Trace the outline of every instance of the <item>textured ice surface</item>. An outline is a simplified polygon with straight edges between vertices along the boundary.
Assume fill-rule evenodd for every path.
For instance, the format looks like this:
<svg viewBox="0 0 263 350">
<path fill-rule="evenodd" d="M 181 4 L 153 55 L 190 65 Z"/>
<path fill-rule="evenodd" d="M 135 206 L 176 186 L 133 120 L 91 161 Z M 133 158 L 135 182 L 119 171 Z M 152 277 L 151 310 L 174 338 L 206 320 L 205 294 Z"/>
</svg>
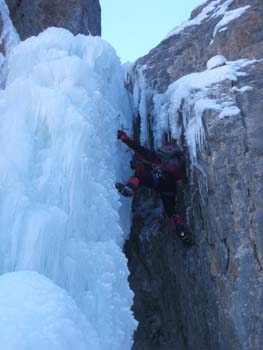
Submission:
<svg viewBox="0 0 263 350">
<path fill-rule="evenodd" d="M 0 278 L 0 339 L 1 349 L 6 350 L 88 350 L 100 350 L 99 340 L 91 326 L 84 317 L 71 297 L 68 296 L 66 292 L 57 286 L 45 277 L 35 272 L 24 271 L 4 274 Z"/>
<path fill-rule="evenodd" d="M 122 206 L 114 187 L 115 181 L 121 181 L 128 176 L 123 169 L 127 169 L 127 154 L 116 138 L 116 130 L 122 125 L 128 128 L 131 124 L 131 113 L 123 83 L 123 70 L 113 48 L 98 37 L 74 36 L 64 29 L 50 28 L 36 37 L 30 38 L 16 47 L 10 56 L 6 89 L 0 92 L 0 242 L 0 273 L 19 270 L 35 270 L 51 279 L 71 295 L 94 329 L 103 350 L 118 350 L 129 349 L 135 324 L 130 308 L 133 296 L 129 288 L 127 262 L 121 248 L 129 226 L 130 211 L 128 202 Z M 122 222 L 119 214 L 122 210 Z"/>
</svg>

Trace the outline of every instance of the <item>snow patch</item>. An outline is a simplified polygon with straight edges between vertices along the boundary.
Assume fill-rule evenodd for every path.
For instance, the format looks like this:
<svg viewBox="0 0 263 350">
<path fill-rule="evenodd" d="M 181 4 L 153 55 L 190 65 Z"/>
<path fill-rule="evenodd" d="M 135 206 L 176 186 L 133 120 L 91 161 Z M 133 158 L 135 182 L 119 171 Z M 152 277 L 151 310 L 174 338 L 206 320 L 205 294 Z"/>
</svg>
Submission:
<svg viewBox="0 0 263 350">
<path fill-rule="evenodd" d="M 253 90 L 253 87 L 249 86 L 244 86 L 240 88 L 236 87 L 233 87 L 232 90 L 234 92 L 240 93 L 242 94 L 249 91 Z"/>
<path fill-rule="evenodd" d="M 226 117 L 229 117 L 238 115 L 242 112 L 240 110 L 237 106 L 232 105 L 224 107 L 220 114 L 219 113 L 219 118 L 222 119 Z"/>
<path fill-rule="evenodd" d="M 231 6 L 234 1 L 235 0 L 221 0 L 218 5 L 216 9 L 213 13 L 211 17 L 211 18 L 215 18 L 221 16 L 223 16 L 229 7 L 230 6 Z"/>
<path fill-rule="evenodd" d="M 217 7 L 221 0 L 211 1 L 206 7 L 205 6 L 202 10 L 196 17 L 190 20 L 184 22 L 180 25 L 178 26 L 167 34 L 167 38 L 174 35 L 178 34 L 185 29 L 192 26 L 199 25 L 210 16 L 210 15 Z"/>
<path fill-rule="evenodd" d="M 228 11 L 228 8 L 233 4 L 234 0 L 226 0 L 224 1 L 220 0 L 216 0 L 208 3 L 196 17 L 184 22 L 168 33 L 166 37 L 167 38 L 174 35 L 177 35 L 185 29 L 189 27 L 199 25 L 205 21 L 211 20 L 223 16 L 223 18 L 219 21 L 215 27 L 213 34 L 214 39 L 217 33 L 218 32 L 227 31 L 227 26 L 229 23 L 243 15 L 250 6 L 247 6 Z M 214 40 L 209 43 L 212 44 Z"/>
<path fill-rule="evenodd" d="M 207 69 L 210 70 L 215 68 L 218 67 L 225 65 L 226 65 L 226 61 L 227 62 L 225 57 L 221 55 L 217 55 L 208 60 L 207 65 Z"/>
<path fill-rule="evenodd" d="M 247 10 L 249 7 L 250 9 L 250 5 L 247 6 L 235 9 L 230 11 L 226 11 L 224 14 L 223 18 L 219 21 L 215 27 L 213 34 L 214 39 L 218 31 L 221 31 L 226 30 L 225 26 L 229 24 L 231 22 L 243 15 Z"/>
<path fill-rule="evenodd" d="M 220 29 L 219 32 L 223 32 L 228 30 L 228 27 L 224 27 Z"/>
</svg>

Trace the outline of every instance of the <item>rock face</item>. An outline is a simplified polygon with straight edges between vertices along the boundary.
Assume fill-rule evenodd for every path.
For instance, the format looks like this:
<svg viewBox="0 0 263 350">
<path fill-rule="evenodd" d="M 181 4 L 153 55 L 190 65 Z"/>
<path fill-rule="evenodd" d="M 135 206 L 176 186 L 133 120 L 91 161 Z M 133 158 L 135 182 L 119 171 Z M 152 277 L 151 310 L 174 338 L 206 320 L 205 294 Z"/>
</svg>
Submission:
<svg viewBox="0 0 263 350">
<path fill-rule="evenodd" d="M 23 40 L 30 36 L 39 34 L 42 31 L 48 27 L 52 26 L 65 28 L 69 30 L 74 34 L 80 33 L 84 34 L 101 35 L 101 10 L 99 0 L 16 0 L 5 0 L 9 8 L 11 17 L 16 28 L 22 40 Z"/>
<path fill-rule="evenodd" d="M 139 324 L 135 337 L 134 350 L 259 350 L 263 349 L 263 177 L 263 60 L 263 0 L 234 0 L 229 1 L 209 1 L 193 12 L 190 25 L 166 39 L 146 56 L 137 61 L 134 71 L 134 80 L 143 71 L 147 88 L 146 93 L 148 121 L 150 126 L 153 120 L 153 98 L 156 93 L 163 93 L 171 83 L 189 73 L 206 70 L 207 60 L 216 55 L 223 55 L 228 60 L 246 59 L 257 60 L 243 69 L 243 74 L 235 81 L 226 79 L 211 89 L 211 94 L 216 101 L 221 98 L 232 99 L 240 111 L 237 115 L 221 118 L 218 111 L 210 109 L 204 110 L 201 116 L 204 133 L 204 147 L 199 147 L 195 164 L 188 160 L 189 181 L 178 195 L 180 201 L 179 206 L 192 230 L 196 243 L 192 248 L 186 248 L 169 230 L 166 219 L 160 219 L 160 199 L 154 194 L 143 190 L 134 198 L 133 213 L 133 225 L 130 238 L 125 247 L 131 273 L 130 282 L 135 293 L 134 312 Z M 182 125 L 186 113 L 194 114 L 193 106 L 183 99 L 179 112 Z M 186 130 L 182 129 L 181 139 L 187 153 L 189 149 L 184 137 Z M 155 233 L 147 240 L 144 232 L 151 231 L 155 226 Z M 149 127 L 149 139 L 153 139 L 152 127 Z M 225 19 L 233 16 L 233 20 L 227 24 Z M 211 10 L 204 16 L 208 5 Z M 204 18 L 197 23 L 201 14 Z"/>
<path fill-rule="evenodd" d="M 210 18 L 199 25 L 195 25 L 187 27 L 177 35 L 172 35 L 162 42 L 147 55 L 141 58 L 137 62 L 137 67 L 146 66 L 145 72 L 145 76 L 150 87 L 159 92 L 163 92 L 167 89 L 168 85 L 183 76 L 190 73 L 206 69 L 206 64 L 208 59 L 218 54 L 224 55 L 229 60 L 235 60 L 239 58 L 263 58 L 262 29 L 263 24 L 262 9 L 262 1 L 258 0 L 236 0 L 229 5 L 229 10 L 247 6 L 251 7 L 241 16 L 227 25 L 228 30 L 220 32 L 213 38 L 214 29 L 222 17 Z M 214 1 L 209 1 L 201 7 L 192 12 L 192 16 L 199 16 L 203 8 Z"/>
</svg>

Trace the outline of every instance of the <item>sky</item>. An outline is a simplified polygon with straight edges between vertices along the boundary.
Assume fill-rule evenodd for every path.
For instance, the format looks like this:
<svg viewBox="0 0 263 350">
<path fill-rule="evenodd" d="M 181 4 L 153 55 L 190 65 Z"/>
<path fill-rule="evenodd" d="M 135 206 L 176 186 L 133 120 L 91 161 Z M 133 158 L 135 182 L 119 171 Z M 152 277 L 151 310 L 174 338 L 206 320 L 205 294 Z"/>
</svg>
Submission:
<svg viewBox="0 0 263 350">
<path fill-rule="evenodd" d="M 163 40 L 170 31 L 189 18 L 192 10 L 205 1 L 203 0 L 114 0 L 100 0 L 102 12 L 102 38 L 109 42 L 115 49 L 122 62 L 130 61 L 133 62 L 138 58 L 146 54 Z"/>
</svg>

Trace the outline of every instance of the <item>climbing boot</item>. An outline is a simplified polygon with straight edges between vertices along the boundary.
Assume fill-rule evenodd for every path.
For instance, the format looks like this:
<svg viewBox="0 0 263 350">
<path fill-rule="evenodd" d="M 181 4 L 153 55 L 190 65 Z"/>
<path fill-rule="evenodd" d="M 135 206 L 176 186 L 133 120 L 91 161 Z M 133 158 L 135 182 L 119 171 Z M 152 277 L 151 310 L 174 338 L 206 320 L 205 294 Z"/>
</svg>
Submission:
<svg viewBox="0 0 263 350">
<path fill-rule="evenodd" d="M 183 231 L 179 232 L 179 235 L 178 235 L 182 242 L 186 245 L 193 245 L 194 243 L 193 239 L 192 239 L 186 231 L 187 230 L 181 230 Z"/>
<path fill-rule="evenodd" d="M 128 197 L 132 197 L 134 194 L 134 190 L 130 187 L 127 185 L 125 185 L 121 183 L 116 183 L 115 186 L 119 193 L 121 193 L 123 196 Z"/>
<path fill-rule="evenodd" d="M 187 229 L 186 228 L 184 223 L 183 220 L 179 214 L 174 214 L 170 217 L 169 222 L 170 220 L 170 225 L 173 231 L 176 235 L 178 237 L 179 237 L 182 242 L 187 245 L 192 245 L 193 243 L 193 241 L 190 236 Z"/>
</svg>

